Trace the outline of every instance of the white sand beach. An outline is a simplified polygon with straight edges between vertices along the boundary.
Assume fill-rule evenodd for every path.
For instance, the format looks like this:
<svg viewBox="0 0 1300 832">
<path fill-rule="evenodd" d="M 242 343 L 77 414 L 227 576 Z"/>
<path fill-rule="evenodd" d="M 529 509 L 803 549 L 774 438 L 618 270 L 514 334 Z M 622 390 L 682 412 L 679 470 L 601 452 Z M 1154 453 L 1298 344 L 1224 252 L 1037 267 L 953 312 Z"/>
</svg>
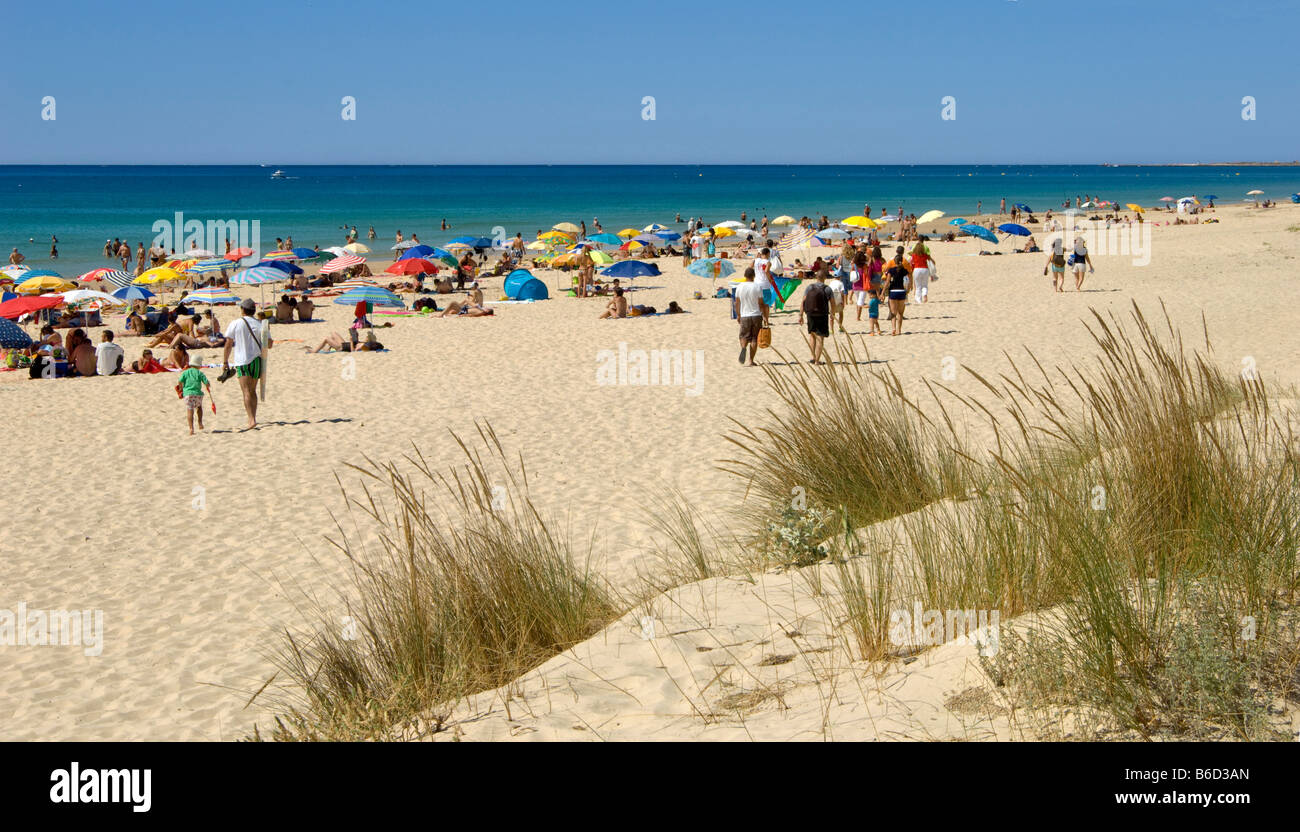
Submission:
<svg viewBox="0 0 1300 832">
<path fill-rule="evenodd" d="M 323 593 L 344 574 L 326 537 L 344 507 L 337 480 L 356 481 L 346 464 L 397 459 L 417 449 L 435 467 L 451 467 L 464 459 L 452 434 L 473 438 L 476 423 L 491 423 L 510 453 L 523 455 L 537 506 L 565 519 L 578 540 L 593 536 L 593 566 L 617 585 L 631 583 L 645 562 L 649 498 L 671 486 L 724 520 L 744 511 L 743 484 L 718 469 L 732 419 L 753 426 L 775 402 L 762 371 L 737 364 L 737 331 L 726 300 L 710 298 L 710 282 L 686 273 L 679 259 L 661 258 L 662 276 L 632 280 L 631 301 L 664 309 L 675 299 L 688 314 L 598 321 L 607 300 L 564 297 L 568 273 L 537 271 L 552 291 L 550 301 L 494 305 L 495 316 L 475 319 L 398 317 L 377 333 L 388 352 L 306 355 L 328 332 L 347 332 L 351 307 L 321 305 L 315 322 L 276 326 L 261 429 L 245 433 L 236 382 L 213 383 L 218 411 L 202 434 L 190 437 L 171 374 L 39 381 L 22 372 L 0 372 L 0 417 L 13 428 L 4 453 L 9 499 L 0 541 L 0 609 L 103 610 L 103 654 L 86 656 L 79 646 L 0 646 L 0 740 L 237 740 L 271 716 L 265 702 L 246 703 L 275 670 L 267 656 L 284 626 L 299 627 L 292 586 Z M 679 631 L 688 617 L 711 617 L 708 631 L 655 647 L 636 633 L 637 611 L 543 669 L 554 679 L 575 678 L 577 663 L 591 661 L 561 707 L 556 685 L 524 684 L 530 716 L 500 713 L 500 697 L 485 693 L 455 711 L 461 738 L 775 739 L 1008 738 L 1015 734 L 986 702 L 957 714 L 944 703 L 971 686 L 970 648 L 946 646 L 868 686 L 852 667 L 835 683 L 814 671 L 808 653 L 757 634 L 775 620 L 791 623 L 816 614 L 791 577 L 770 575 L 762 589 L 721 578 L 661 612 L 664 627 Z M 928 304 L 909 303 L 905 336 L 863 338 L 862 345 L 909 386 L 940 379 L 945 367 L 966 365 L 993 377 L 1027 347 L 1045 365 L 1087 360 L 1094 347 L 1084 326 L 1093 311 L 1125 315 L 1135 301 L 1153 319 L 1163 304 L 1190 344 L 1200 343 L 1203 315 L 1217 361 L 1230 373 L 1252 366 L 1279 391 L 1300 383 L 1300 205 L 1219 208 L 1217 224 L 1154 227 L 1149 265 L 1134 265 L 1132 255 L 1093 255 L 1096 268 L 1080 291 L 1052 292 L 1043 253 L 979 257 L 975 241 L 930 243 L 940 270 Z M 755 698 L 748 718 L 709 717 L 702 698 L 680 691 L 659 666 L 698 681 L 734 641 L 748 667 L 773 654 L 800 656 L 765 668 L 764 691 L 776 684 L 793 705 L 778 713 Z M 695 385 L 599 385 L 598 355 L 626 349 L 703 351 Z M 807 349 L 793 314 L 774 317 L 773 345 L 804 361 Z M 611 668 L 629 689 L 625 696 L 590 680 Z M 975 396 L 983 388 L 961 369 L 948 385 Z M 142 338 L 121 337 L 128 363 L 139 356 Z M 851 336 L 868 330 L 850 306 L 844 321 Z M 500 296 L 500 277 L 482 284 L 489 302 Z M 370 264 L 378 276 L 387 262 L 377 254 Z M 753 692 L 741 684 L 718 697 Z M 218 306 L 223 322 L 237 312 Z"/>
</svg>

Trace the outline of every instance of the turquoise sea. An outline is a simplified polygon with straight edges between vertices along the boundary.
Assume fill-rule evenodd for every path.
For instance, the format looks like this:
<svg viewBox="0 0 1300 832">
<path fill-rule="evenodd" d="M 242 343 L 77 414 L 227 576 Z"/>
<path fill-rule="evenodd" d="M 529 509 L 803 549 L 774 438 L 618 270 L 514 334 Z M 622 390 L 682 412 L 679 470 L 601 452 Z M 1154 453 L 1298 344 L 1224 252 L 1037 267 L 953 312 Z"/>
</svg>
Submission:
<svg viewBox="0 0 1300 832">
<path fill-rule="evenodd" d="M 1087 194 L 1126 203 L 1154 204 L 1160 197 L 1215 194 L 1220 203 L 1240 202 L 1254 188 L 1279 201 L 1300 190 L 1300 167 L 946 166 L 283 166 L 287 179 L 271 179 L 273 168 L 256 166 L 0 166 L 0 248 L 19 247 L 33 267 L 49 267 L 68 277 L 107 263 L 101 255 L 105 238 L 124 236 L 132 246 L 152 243 L 154 223 L 183 213 L 185 220 L 258 220 L 264 249 L 277 238 L 292 235 L 295 245 L 340 245 L 344 226 L 357 225 L 363 243 L 369 226 L 376 228 L 375 256 L 388 251 L 396 230 L 436 245 L 463 234 L 491 236 L 496 226 L 527 239 L 561 221 L 592 223 L 598 216 L 606 232 L 700 216 L 713 224 L 740 216 L 828 215 L 836 219 L 861 212 L 867 203 L 873 212 L 944 210 L 951 216 L 972 216 L 980 200 L 986 213 L 996 210 L 1001 197 L 1042 211 Z M 48 260 L 51 234 L 58 236 L 59 259 Z M 439 230 L 444 217 L 452 230 Z"/>
</svg>

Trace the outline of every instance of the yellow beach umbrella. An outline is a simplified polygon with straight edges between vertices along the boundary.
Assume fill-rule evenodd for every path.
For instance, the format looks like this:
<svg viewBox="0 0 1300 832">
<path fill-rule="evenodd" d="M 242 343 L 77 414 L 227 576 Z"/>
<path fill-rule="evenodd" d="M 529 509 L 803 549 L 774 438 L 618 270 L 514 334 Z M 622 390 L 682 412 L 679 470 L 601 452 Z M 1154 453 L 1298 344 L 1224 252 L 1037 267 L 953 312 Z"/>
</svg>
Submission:
<svg viewBox="0 0 1300 832">
<path fill-rule="evenodd" d="M 713 228 L 713 230 L 716 236 L 720 238 L 723 237 L 734 236 L 735 232 L 730 228 L 723 226 L 717 226 Z"/>
<path fill-rule="evenodd" d="M 574 253 L 567 253 L 554 258 L 550 262 L 550 266 L 556 266 L 567 265 L 571 263 L 574 257 Z"/>
<path fill-rule="evenodd" d="M 540 234 L 539 239 L 549 241 L 574 243 L 574 237 L 568 234 L 555 230 Z"/>
<path fill-rule="evenodd" d="M 630 241 L 625 244 L 627 250 L 633 250 L 638 249 L 644 246 L 644 244 L 638 241 Z"/>
<path fill-rule="evenodd" d="M 134 280 L 134 284 L 151 284 L 174 280 L 184 280 L 183 276 L 175 270 L 164 266 L 160 266 L 148 270 L 143 273 Z"/>
<path fill-rule="evenodd" d="M 525 246 L 526 249 L 536 251 L 546 250 L 549 246 L 543 241 L 538 240 L 530 243 Z"/>
<path fill-rule="evenodd" d="M 1126 207 L 1139 213 L 1144 213 L 1144 209 L 1140 205 L 1132 203 L 1128 203 Z"/>
<path fill-rule="evenodd" d="M 613 263 L 614 259 L 607 253 L 597 250 L 590 250 L 589 255 L 594 263 L 597 265 L 607 265 Z"/>
<path fill-rule="evenodd" d="M 342 247 L 347 251 L 353 254 L 363 254 L 370 253 L 370 249 L 366 246 L 358 242 L 355 242 Z"/>
<path fill-rule="evenodd" d="M 634 237 L 641 233 L 638 229 L 632 228 L 626 228 L 617 232 L 617 236 L 622 237 L 626 239 Z"/>
<path fill-rule="evenodd" d="M 556 231 L 565 232 L 571 235 L 575 235 L 580 232 L 580 228 L 573 223 L 563 222 L 552 226 L 552 229 Z"/>
<path fill-rule="evenodd" d="M 21 294 L 38 294 L 44 292 L 58 292 L 69 291 L 77 288 L 76 284 L 56 275 L 43 275 L 30 278 L 15 286 L 15 291 Z"/>
<path fill-rule="evenodd" d="M 843 220 L 840 224 L 867 229 L 873 229 L 878 227 L 878 223 L 867 217 L 861 215 L 849 217 Z"/>
<path fill-rule="evenodd" d="M 796 221 L 793 217 L 786 215 L 782 215 L 771 221 L 771 225 L 793 225 Z"/>
<path fill-rule="evenodd" d="M 938 219 L 946 215 L 944 212 L 937 210 L 933 210 L 923 213 L 917 220 L 918 224 L 927 223 Z"/>
</svg>

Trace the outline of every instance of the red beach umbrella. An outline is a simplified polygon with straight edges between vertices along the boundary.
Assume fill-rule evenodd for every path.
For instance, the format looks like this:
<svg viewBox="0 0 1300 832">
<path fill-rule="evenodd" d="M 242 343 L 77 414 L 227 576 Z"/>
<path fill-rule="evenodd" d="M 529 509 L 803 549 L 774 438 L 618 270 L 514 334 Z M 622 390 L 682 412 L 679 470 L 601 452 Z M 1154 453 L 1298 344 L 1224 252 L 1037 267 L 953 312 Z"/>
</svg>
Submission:
<svg viewBox="0 0 1300 832">
<path fill-rule="evenodd" d="M 399 260 L 388 267 L 385 271 L 392 274 L 397 275 L 436 274 L 440 272 L 438 266 L 428 260 L 420 258 L 413 258 L 406 260 Z"/>
<path fill-rule="evenodd" d="M 30 312 L 62 305 L 65 301 L 61 295 L 49 295 L 45 296 L 27 296 L 15 298 L 0 304 L 0 317 L 11 319 L 15 319 L 22 315 Z"/>
</svg>

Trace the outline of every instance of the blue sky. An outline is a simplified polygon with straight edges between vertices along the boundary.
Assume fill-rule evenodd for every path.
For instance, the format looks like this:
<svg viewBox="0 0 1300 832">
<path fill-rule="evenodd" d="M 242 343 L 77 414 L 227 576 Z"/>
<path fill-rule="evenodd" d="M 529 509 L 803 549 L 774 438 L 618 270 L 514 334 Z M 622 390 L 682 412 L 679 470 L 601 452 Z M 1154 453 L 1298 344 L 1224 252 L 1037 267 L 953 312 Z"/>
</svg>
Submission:
<svg viewBox="0 0 1300 832">
<path fill-rule="evenodd" d="M 1141 2 L 1130 0 L 934 0 L 920 3 L 670 2 L 461 3 L 285 1 L 204 3 L 178 15 L 179 3 L 45 0 L 11 5 L 5 12 L 5 48 L 0 78 L 0 163 L 865 163 L 1057 163 L 1288 160 L 1300 157 L 1300 86 L 1294 81 L 1300 4 L 1292 0 Z M 1242 97 L 1256 98 L 1257 119 L 1242 120 Z M 41 120 L 42 97 L 55 96 L 55 120 Z M 356 120 L 341 119 L 343 96 L 356 98 Z M 941 119 L 943 97 L 956 98 L 956 120 Z M 655 97 L 655 120 L 642 119 L 642 97 Z"/>
</svg>

